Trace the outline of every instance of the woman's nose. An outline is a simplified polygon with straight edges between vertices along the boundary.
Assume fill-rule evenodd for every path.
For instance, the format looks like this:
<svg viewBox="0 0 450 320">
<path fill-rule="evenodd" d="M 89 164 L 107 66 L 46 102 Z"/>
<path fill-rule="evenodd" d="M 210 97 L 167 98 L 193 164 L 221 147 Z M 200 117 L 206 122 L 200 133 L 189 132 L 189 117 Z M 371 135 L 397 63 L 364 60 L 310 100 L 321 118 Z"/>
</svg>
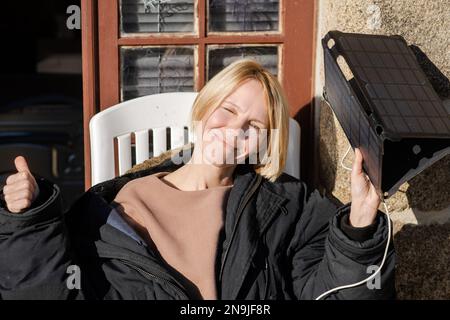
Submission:
<svg viewBox="0 0 450 320">
<path fill-rule="evenodd" d="M 244 132 L 245 132 L 249 129 L 249 125 L 247 120 L 245 117 L 241 117 L 234 120 L 233 123 L 230 124 L 229 128 L 235 132 L 236 132 L 236 136 L 243 131 Z"/>
<path fill-rule="evenodd" d="M 235 127 L 228 127 L 226 130 L 226 137 L 229 139 L 234 139 L 241 140 L 245 139 L 246 135 L 246 128 L 241 126 L 237 126 Z"/>
</svg>

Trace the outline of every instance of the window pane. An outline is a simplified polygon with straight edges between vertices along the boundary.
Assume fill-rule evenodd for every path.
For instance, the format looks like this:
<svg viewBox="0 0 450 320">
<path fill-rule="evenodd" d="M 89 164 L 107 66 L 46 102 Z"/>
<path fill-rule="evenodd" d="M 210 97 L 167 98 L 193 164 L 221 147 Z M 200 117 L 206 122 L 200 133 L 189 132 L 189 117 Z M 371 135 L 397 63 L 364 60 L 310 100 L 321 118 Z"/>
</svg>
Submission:
<svg viewBox="0 0 450 320">
<path fill-rule="evenodd" d="M 252 59 L 258 62 L 276 76 L 278 73 L 278 46 L 251 46 L 241 47 L 243 46 L 235 47 L 223 47 L 211 46 L 208 51 L 208 79 L 210 79 L 221 70 L 236 60 L 244 58 Z"/>
<path fill-rule="evenodd" d="M 261 31 L 278 31 L 279 27 L 279 0 L 209 0 L 209 31 L 217 32 L 224 31 L 238 31 L 242 32 Z"/>
<path fill-rule="evenodd" d="M 122 101 L 146 95 L 165 92 L 186 91 L 194 91 L 194 47 L 121 47 L 121 97 Z"/>
<path fill-rule="evenodd" d="M 121 18 L 121 32 L 123 36 L 129 33 L 148 33 L 181 32 L 190 33 L 194 31 L 194 0 L 120 0 Z"/>
</svg>

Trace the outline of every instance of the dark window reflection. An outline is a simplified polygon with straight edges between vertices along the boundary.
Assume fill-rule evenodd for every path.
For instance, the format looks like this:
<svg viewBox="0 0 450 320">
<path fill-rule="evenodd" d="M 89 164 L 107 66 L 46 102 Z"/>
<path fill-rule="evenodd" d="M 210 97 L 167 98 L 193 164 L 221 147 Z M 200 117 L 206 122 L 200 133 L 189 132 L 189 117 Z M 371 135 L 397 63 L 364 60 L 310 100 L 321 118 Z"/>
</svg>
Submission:
<svg viewBox="0 0 450 320">
<path fill-rule="evenodd" d="M 224 31 L 246 32 L 259 31 L 278 31 L 279 27 L 279 0 L 209 0 L 209 31 L 217 32 Z"/>
<path fill-rule="evenodd" d="M 15 172 L 14 158 L 20 154 L 26 158 L 33 174 L 47 178 L 60 186 L 65 209 L 84 189 L 83 126 L 81 60 L 81 30 L 68 30 L 66 24 L 67 18 L 71 15 L 66 13 L 68 6 L 81 4 L 79 0 L 47 0 L 43 1 L 15 2 L 9 1 L 2 3 L 0 14 L 0 31 L 2 35 L 2 46 L 0 62 L 0 86 L 1 90 L 0 101 L 0 186 L 4 184 L 6 177 Z"/>
<path fill-rule="evenodd" d="M 244 46 L 236 47 L 232 46 L 228 47 L 217 47 L 211 46 L 208 52 L 208 79 L 210 79 L 228 65 L 237 60 L 245 58 L 255 60 L 271 72 L 275 77 L 278 73 L 278 46 Z"/>
<path fill-rule="evenodd" d="M 147 95 L 166 92 L 189 91 L 194 91 L 194 47 L 123 47 L 121 51 L 121 88 L 123 101 L 142 96 Z"/>
</svg>

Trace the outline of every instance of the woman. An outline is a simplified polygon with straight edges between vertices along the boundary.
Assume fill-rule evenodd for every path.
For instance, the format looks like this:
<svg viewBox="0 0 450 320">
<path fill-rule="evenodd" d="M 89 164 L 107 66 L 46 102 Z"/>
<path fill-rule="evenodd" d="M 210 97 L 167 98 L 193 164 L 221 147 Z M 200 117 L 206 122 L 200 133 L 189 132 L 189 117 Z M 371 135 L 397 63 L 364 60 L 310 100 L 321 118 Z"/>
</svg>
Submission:
<svg viewBox="0 0 450 320">
<path fill-rule="evenodd" d="M 15 162 L 18 173 L 10 176 L 3 190 L 5 200 L 0 211 L 0 294 L 3 299 L 33 298 L 66 299 L 80 298 L 89 299 L 313 299 L 330 289 L 360 281 L 368 277 L 369 267 L 381 263 L 388 235 L 387 219 L 378 209 L 380 200 L 373 186 L 362 171 L 362 156 L 357 148 L 352 173 L 352 202 L 339 208 L 316 190 L 311 192 L 303 182 L 282 173 L 286 159 L 288 132 L 288 107 L 281 88 L 275 77 L 253 61 L 242 60 L 229 65 L 206 84 L 194 102 L 192 117 L 196 140 L 195 145 L 163 154 L 136 166 L 126 174 L 92 187 L 77 200 L 66 214 L 61 214 L 59 187 L 44 179 L 34 179 L 23 157 L 16 157 Z M 394 251 L 391 245 L 376 286 L 363 285 L 330 293 L 325 297 L 331 299 L 373 299 L 394 297 Z M 187 163 L 180 163 L 179 159 L 188 159 Z"/>
</svg>

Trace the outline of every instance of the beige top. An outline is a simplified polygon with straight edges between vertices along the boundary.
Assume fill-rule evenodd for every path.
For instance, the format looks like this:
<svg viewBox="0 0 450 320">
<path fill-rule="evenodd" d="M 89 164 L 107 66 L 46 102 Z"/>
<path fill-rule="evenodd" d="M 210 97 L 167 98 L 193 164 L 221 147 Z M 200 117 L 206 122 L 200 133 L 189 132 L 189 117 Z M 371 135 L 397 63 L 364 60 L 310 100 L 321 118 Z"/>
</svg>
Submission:
<svg viewBox="0 0 450 320">
<path fill-rule="evenodd" d="M 223 227 L 223 218 L 227 197 L 232 186 L 221 186 L 195 191 L 182 191 L 159 179 L 169 172 L 161 172 L 155 174 L 135 179 L 127 183 L 119 192 L 114 200 L 119 206 L 119 211 L 123 216 L 147 242 L 150 246 L 157 250 L 165 261 L 173 268 L 181 274 L 184 282 L 205 299 L 217 299 L 217 291 L 215 279 L 215 265 L 219 233 Z"/>
</svg>

